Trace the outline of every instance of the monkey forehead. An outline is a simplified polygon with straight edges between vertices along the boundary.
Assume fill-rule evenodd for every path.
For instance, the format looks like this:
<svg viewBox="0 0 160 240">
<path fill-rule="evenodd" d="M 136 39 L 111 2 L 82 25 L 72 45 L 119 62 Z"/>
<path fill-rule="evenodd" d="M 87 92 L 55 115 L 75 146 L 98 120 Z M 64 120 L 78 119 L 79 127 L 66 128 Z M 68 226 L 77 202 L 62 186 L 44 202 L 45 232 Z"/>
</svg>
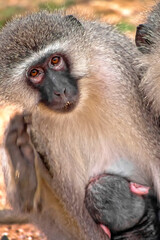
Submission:
<svg viewBox="0 0 160 240">
<path fill-rule="evenodd" d="M 38 52 L 43 49 L 47 46 L 53 44 L 58 40 L 62 40 L 61 43 L 67 41 L 73 44 L 79 42 L 76 47 L 76 52 L 82 52 L 84 48 L 82 44 L 86 41 L 83 41 L 85 35 L 84 33 L 84 29 L 81 24 L 76 18 L 68 16 L 63 13 L 59 13 L 53 14 L 46 11 L 41 11 L 43 12 L 34 13 L 30 15 L 23 17 L 18 18 L 7 24 L 2 30 L 0 34 L 0 45 L 1 57 L 2 63 L 8 66 L 14 63 L 22 62 L 25 59 L 32 55 L 33 53 Z M 81 40 L 80 42 L 79 37 Z"/>
<path fill-rule="evenodd" d="M 63 42 L 65 41 L 57 41 L 53 43 L 55 44 L 51 44 L 36 52 L 32 53 L 32 55 L 27 58 L 21 63 L 17 64 L 15 68 L 12 71 L 12 75 L 21 77 L 30 67 L 35 65 L 39 63 L 45 59 L 47 57 L 55 53 L 60 53 L 65 55 L 66 56 L 70 66 L 70 70 L 73 76 L 78 77 L 82 77 L 86 74 L 88 70 L 87 65 L 88 67 L 87 61 L 88 61 L 86 57 L 82 54 L 84 53 L 75 54 L 75 49 L 73 45 L 69 41 Z"/>
</svg>

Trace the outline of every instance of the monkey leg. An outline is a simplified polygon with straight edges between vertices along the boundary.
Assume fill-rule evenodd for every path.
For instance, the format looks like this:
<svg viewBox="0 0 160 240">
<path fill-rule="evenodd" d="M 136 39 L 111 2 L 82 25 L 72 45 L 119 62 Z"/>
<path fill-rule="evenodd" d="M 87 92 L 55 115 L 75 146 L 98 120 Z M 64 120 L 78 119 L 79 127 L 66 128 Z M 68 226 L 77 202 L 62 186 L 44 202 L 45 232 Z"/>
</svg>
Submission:
<svg viewBox="0 0 160 240">
<path fill-rule="evenodd" d="M 144 186 L 133 183 L 122 177 L 114 175 L 101 175 L 91 180 L 86 189 L 85 203 L 88 210 L 90 214 L 97 224 L 101 224 L 100 225 L 107 235 L 113 239 L 158 239 L 157 237 L 159 230 L 158 231 L 159 226 L 158 211 L 157 203 L 153 196 L 145 195 L 149 193 L 149 188 Z"/>
<path fill-rule="evenodd" d="M 37 180 L 35 168 L 35 161 L 34 163 L 35 157 L 34 150 L 32 145 L 30 142 L 29 134 L 27 132 L 27 125 L 24 121 L 24 117 L 20 115 L 16 115 L 11 121 L 7 130 L 6 134 L 5 147 L 9 160 L 9 168 L 11 172 L 10 176 L 6 178 L 6 182 L 10 180 L 10 182 L 6 183 L 9 190 L 9 198 L 13 207 L 17 208 L 24 212 L 30 212 L 33 208 L 33 201 L 34 197 L 37 187 Z"/>
</svg>

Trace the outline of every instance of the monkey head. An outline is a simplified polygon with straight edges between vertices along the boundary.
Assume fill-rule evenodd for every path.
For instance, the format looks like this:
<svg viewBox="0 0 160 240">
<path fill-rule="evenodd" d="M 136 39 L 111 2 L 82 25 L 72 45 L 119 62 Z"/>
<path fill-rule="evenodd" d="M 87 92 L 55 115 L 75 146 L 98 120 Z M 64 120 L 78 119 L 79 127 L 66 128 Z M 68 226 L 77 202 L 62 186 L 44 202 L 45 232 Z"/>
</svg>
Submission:
<svg viewBox="0 0 160 240">
<path fill-rule="evenodd" d="M 0 77 L 1 93 L 1 101 L 17 103 L 28 110 L 40 103 L 47 106 L 49 109 L 61 112 L 66 112 L 72 110 L 77 104 L 79 100 L 78 80 L 85 76 L 87 63 L 86 52 L 84 55 L 84 43 L 85 45 L 84 29 L 80 22 L 77 19 L 70 15 L 65 16 L 55 15 L 46 12 L 42 12 L 37 14 L 28 16 L 22 19 L 20 18 L 16 19 L 5 27 L 0 35 L 1 49 L 1 62 L 0 66 L 1 72 Z M 81 43 L 78 48 L 76 45 L 76 54 L 74 54 L 75 45 L 79 36 L 81 39 Z"/>
</svg>

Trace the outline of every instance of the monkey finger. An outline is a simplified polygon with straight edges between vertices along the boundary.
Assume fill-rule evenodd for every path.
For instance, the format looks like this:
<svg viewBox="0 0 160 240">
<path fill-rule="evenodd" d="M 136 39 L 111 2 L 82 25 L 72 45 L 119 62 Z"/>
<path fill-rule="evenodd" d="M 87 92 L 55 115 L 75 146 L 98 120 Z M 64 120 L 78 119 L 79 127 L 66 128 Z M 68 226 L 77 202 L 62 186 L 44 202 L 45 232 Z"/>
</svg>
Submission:
<svg viewBox="0 0 160 240">
<path fill-rule="evenodd" d="M 25 132 L 23 132 L 17 139 L 17 143 L 16 141 L 18 147 L 19 146 L 20 146 L 25 144 L 29 142 L 29 135 Z"/>
<path fill-rule="evenodd" d="M 130 182 L 130 188 L 131 192 L 132 192 L 138 195 L 147 195 L 149 192 L 150 187 L 142 185 L 136 183 Z"/>
<path fill-rule="evenodd" d="M 10 134 L 12 132 L 17 131 L 18 135 L 21 135 L 24 130 L 25 128 L 26 130 L 26 127 L 24 123 L 24 119 L 22 115 L 15 115 L 11 120 L 9 125 L 8 134 Z"/>
<path fill-rule="evenodd" d="M 109 229 L 109 228 L 102 224 L 100 224 L 100 226 L 107 235 L 109 238 L 110 240 L 111 238 L 111 233 Z"/>
<path fill-rule="evenodd" d="M 31 124 L 32 123 L 32 119 L 31 114 L 27 113 L 25 113 L 23 114 L 24 118 L 24 122 L 27 124 Z"/>
<path fill-rule="evenodd" d="M 13 144 L 16 145 L 16 143 L 18 135 L 16 131 L 12 132 L 14 131 L 8 133 L 6 138 L 5 145 L 7 148 L 10 148 Z"/>
<path fill-rule="evenodd" d="M 14 168 L 15 170 L 17 167 L 17 165 L 21 165 L 25 162 L 24 161 L 23 157 L 19 149 L 16 145 L 10 145 L 7 149 L 10 156 L 11 161 Z"/>
<path fill-rule="evenodd" d="M 26 160 L 33 163 L 34 161 L 35 155 L 34 157 L 34 152 L 31 146 L 32 145 L 27 144 L 23 144 L 25 145 L 22 145 L 20 149 L 22 153 L 22 154 Z"/>
</svg>

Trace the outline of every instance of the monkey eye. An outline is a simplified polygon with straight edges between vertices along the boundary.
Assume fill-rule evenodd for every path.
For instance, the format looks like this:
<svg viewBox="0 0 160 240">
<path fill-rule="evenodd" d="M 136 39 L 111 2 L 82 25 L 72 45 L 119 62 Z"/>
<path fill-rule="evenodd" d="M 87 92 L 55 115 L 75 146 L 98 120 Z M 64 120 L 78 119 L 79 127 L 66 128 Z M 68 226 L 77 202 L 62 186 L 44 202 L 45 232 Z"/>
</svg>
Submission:
<svg viewBox="0 0 160 240">
<path fill-rule="evenodd" d="M 61 59 L 60 60 L 60 56 L 55 56 L 51 59 L 51 63 L 53 66 L 58 64 L 59 63 Z"/>
<path fill-rule="evenodd" d="M 66 69 L 66 64 L 62 56 L 56 55 L 55 56 L 51 56 L 53 57 L 51 58 L 49 63 L 49 67 L 56 71 L 62 71 Z"/>
<path fill-rule="evenodd" d="M 30 77 L 35 77 L 39 74 L 39 70 L 37 69 L 32 69 L 30 72 Z"/>
<path fill-rule="evenodd" d="M 31 69 L 28 73 L 29 80 L 33 83 L 37 84 L 41 82 L 43 79 L 44 72 L 42 68 L 35 68 Z"/>
</svg>

